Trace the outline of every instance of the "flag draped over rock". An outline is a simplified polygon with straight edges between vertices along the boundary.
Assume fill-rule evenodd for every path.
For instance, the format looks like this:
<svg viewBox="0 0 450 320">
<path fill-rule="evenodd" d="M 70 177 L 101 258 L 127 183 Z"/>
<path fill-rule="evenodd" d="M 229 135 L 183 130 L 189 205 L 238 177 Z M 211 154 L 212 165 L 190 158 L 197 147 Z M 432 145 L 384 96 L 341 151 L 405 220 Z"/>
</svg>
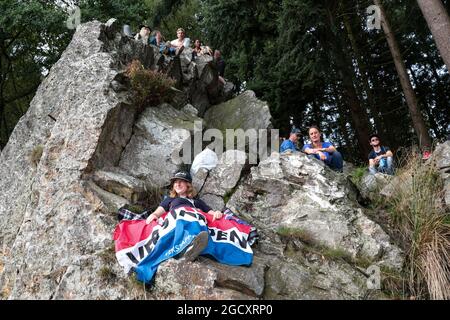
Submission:
<svg viewBox="0 0 450 320">
<path fill-rule="evenodd" d="M 146 220 L 122 220 L 115 229 L 114 234 L 116 257 L 126 273 L 134 271 L 137 275 L 137 279 L 144 282 L 150 282 L 154 275 L 160 263 L 179 254 L 192 242 L 196 235 L 202 231 L 209 231 L 209 237 L 207 246 L 200 255 L 209 255 L 221 263 L 232 265 L 251 265 L 253 257 L 253 252 L 250 246 L 256 236 L 255 229 L 247 223 L 231 215 L 226 215 L 221 219 L 213 221 L 213 217 L 196 208 L 186 207 L 179 207 L 166 212 L 156 221 L 146 224 Z"/>
</svg>

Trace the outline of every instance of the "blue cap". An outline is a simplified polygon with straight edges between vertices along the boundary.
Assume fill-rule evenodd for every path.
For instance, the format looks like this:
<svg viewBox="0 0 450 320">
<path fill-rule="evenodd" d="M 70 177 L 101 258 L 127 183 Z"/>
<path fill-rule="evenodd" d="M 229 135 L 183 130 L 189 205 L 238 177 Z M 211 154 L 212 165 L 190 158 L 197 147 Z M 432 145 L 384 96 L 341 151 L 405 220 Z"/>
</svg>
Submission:
<svg viewBox="0 0 450 320">
<path fill-rule="evenodd" d="M 297 135 L 301 134 L 301 131 L 299 130 L 300 129 L 294 128 L 291 130 L 291 134 L 297 134 Z"/>
</svg>

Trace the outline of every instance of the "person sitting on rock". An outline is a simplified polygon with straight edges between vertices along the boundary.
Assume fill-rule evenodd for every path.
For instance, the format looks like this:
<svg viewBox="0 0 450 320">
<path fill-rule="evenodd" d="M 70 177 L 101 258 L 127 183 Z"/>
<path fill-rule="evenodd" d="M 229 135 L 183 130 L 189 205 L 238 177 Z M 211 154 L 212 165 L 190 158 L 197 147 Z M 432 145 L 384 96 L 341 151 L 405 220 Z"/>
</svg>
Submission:
<svg viewBox="0 0 450 320">
<path fill-rule="evenodd" d="M 213 54 L 211 48 L 210 48 L 207 46 L 203 46 L 201 45 L 201 41 L 198 39 L 197 38 L 194 42 L 193 54 L 193 58 L 204 55 L 212 55 Z"/>
<path fill-rule="evenodd" d="M 297 147 L 297 142 L 299 137 L 300 131 L 299 129 L 295 129 L 291 131 L 289 138 L 284 140 L 280 146 L 280 153 L 289 153 L 298 152 L 299 150 Z"/>
<path fill-rule="evenodd" d="M 184 49 L 185 48 L 190 46 L 190 38 L 186 37 L 184 28 L 178 28 L 177 31 L 177 39 L 171 41 L 167 43 L 167 47 L 172 48 L 171 50 L 175 50 L 175 55 L 178 56 Z"/>
<path fill-rule="evenodd" d="M 154 33 L 154 34 L 150 39 L 150 44 L 155 45 L 158 49 L 161 54 L 165 54 L 167 55 L 171 54 L 175 54 L 175 48 L 169 48 L 167 47 L 165 41 L 164 43 L 163 37 L 160 31 L 158 30 L 157 29 Z"/>
<path fill-rule="evenodd" d="M 150 42 L 150 33 L 152 32 L 151 28 L 147 25 L 143 25 L 145 24 L 139 26 L 140 32 L 135 35 L 135 39 L 137 40 L 141 40 L 144 44 L 149 44 Z"/>
<path fill-rule="evenodd" d="M 393 175 L 393 154 L 389 147 L 383 146 L 381 144 L 380 137 L 376 134 L 371 134 L 369 142 L 373 149 L 369 154 L 368 158 L 369 160 L 369 169 L 370 173 L 374 174 L 378 172 L 387 173 L 385 174 Z"/>
<path fill-rule="evenodd" d="M 192 184 L 192 177 L 188 171 L 177 171 L 171 178 L 171 189 L 169 197 L 163 200 L 154 212 L 150 214 L 146 221 L 147 224 L 154 220 L 158 220 L 161 215 L 170 210 L 179 207 L 190 207 L 197 208 L 208 214 L 212 215 L 214 220 L 220 220 L 223 216 L 223 212 L 212 210 L 205 202 L 200 199 L 194 199 L 196 192 Z M 206 246 L 208 241 L 208 233 L 205 231 L 201 231 L 198 235 L 191 246 L 185 252 L 183 256 L 187 261 L 193 261 L 203 250 Z"/>
<path fill-rule="evenodd" d="M 311 126 L 308 130 L 308 132 L 311 142 L 310 144 L 305 144 L 302 151 L 309 155 L 313 156 L 318 159 L 324 161 L 326 165 L 335 171 L 339 172 L 343 172 L 343 160 L 342 156 L 330 142 L 321 142 L 321 134 L 319 128 L 316 126 Z"/>
<path fill-rule="evenodd" d="M 214 60 L 216 64 L 219 76 L 219 82 L 223 85 L 225 84 L 224 75 L 225 66 L 225 62 L 223 58 L 222 57 L 220 50 L 217 50 L 217 48 L 214 52 Z"/>
</svg>

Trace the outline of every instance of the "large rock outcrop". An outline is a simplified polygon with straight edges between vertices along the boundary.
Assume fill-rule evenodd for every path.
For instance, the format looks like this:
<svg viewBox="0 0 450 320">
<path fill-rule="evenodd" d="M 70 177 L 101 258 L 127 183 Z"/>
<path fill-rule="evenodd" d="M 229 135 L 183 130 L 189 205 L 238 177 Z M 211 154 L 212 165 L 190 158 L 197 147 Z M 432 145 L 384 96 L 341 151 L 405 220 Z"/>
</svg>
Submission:
<svg viewBox="0 0 450 320">
<path fill-rule="evenodd" d="M 172 153 L 188 141 L 194 124 L 206 110 L 209 127 L 214 126 L 214 119 L 227 119 L 221 109 L 224 105 L 210 106 L 224 98 L 217 89 L 217 73 L 210 59 L 192 61 L 188 52 L 166 65 L 181 85 L 180 94 L 172 103 L 141 110 L 135 106 L 123 72 L 129 62 L 137 58 L 147 67 L 157 70 L 164 67 L 161 57 L 152 47 L 121 35 L 118 23 L 112 20 L 105 24 L 96 21 L 79 25 L 71 43 L 40 86 L 27 113 L 17 125 L 0 157 L 0 240 L 3 246 L 0 255 L 0 290 L 2 299 L 322 299 L 355 299 L 383 296 L 367 289 L 366 263 L 398 269 L 402 262 L 401 253 L 379 226 L 365 216 L 361 208 L 350 198 L 345 179 L 325 168 L 322 163 L 298 154 L 280 157 L 276 154 L 252 167 L 242 162 L 226 162 L 227 155 L 234 155 L 235 159 L 249 157 L 240 151 L 227 150 L 217 167 L 208 172 L 200 169 L 195 179 L 204 197 L 218 209 L 226 203 L 242 217 L 258 227 L 262 239 L 255 249 L 254 262 L 251 267 L 224 266 L 204 257 L 194 262 L 171 260 L 162 263 L 153 285 L 147 291 L 124 275 L 114 256 L 112 233 L 116 224 L 116 209 L 144 198 L 152 188 L 164 187 L 173 168 Z M 229 103 L 235 119 L 222 128 L 263 129 L 271 128 L 269 108 L 249 91 Z M 250 111 L 239 114 L 239 110 Z"/>
<path fill-rule="evenodd" d="M 227 206 L 249 220 L 254 221 L 263 235 L 263 240 L 258 249 L 258 253 L 265 258 L 268 269 L 266 277 L 266 297 L 271 298 L 320 299 L 333 299 L 362 298 L 368 294 L 363 266 L 368 264 L 382 266 L 400 271 L 404 259 L 399 248 L 391 242 L 389 237 L 381 227 L 366 217 L 361 209 L 348 196 L 351 191 L 346 185 L 344 177 L 324 167 L 322 163 L 303 154 L 280 155 L 274 152 L 271 157 L 254 167 L 245 182 L 241 184 L 228 202 Z"/>
<path fill-rule="evenodd" d="M 99 255 L 111 246 L 111 233 L 115 222 L 113 216 L 105 209 L 106 205 L 91 186 L 90 175 L 96 170 L 117 165 L 122 152 L 131 137 L 136 109 L 130 102 L 129 94 L 118 85 L 124 67 L 133 59 L 140 59 L 148 68 L 154 64 L 152 48 L 120 36 L 116 31 L 121 28 L 112 20 L 106 24 L 91 22 L 79 26 L 71 43 L 40 86 L 25 116 L 19 121 L 0 159 L 2 178 L 0 182 L 1 198 L 0 216 L 0 237 L 5 249 L 2 253 L 3 268 L 0 279 L 3 295 L 12 298 L 122 298 L 126 296 L 123 286 L 117 283 L 105 288 L 99 283 L 98 274 L 103 266 Z M 28 157 L 41 147 L 42 156 L 34 160 L 35 167 Z M 119 205 L 117 196 L 104 191 L 107 198 Z"/>
</svg>

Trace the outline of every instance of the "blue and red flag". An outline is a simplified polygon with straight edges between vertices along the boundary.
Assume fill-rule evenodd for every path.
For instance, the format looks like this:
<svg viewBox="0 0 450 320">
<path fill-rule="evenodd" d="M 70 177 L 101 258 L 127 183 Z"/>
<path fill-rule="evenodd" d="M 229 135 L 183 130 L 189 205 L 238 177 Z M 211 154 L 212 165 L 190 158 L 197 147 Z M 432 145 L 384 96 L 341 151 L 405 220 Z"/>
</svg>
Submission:
<svg viewBox="0 0 450 320">
<path fill-rule="evenodd" d="M 137 273 L 137 279 L 147 283 L 151 281 L 160 263 L 177 255 L 185 249 L 201 231 L 209 231 L 208 245 L 201 254 L 211 256 L 219 262 L 231 265 L 252 265 L 253 253 L 249 241 L 249 234 L 255 229 L 250 225 L 239 219 L 228 219 L 224 218 L 214 221 L 212 216 L 196 208 L 186 207 L 178 207 L 162 215 L 160 219 L 147 224 L 145 220 L 122 220 L 117 226 L 114 232 L 116 254 L 119 264 L 123 266 L 126 273 L 133 271 Z"/>
</svg>

